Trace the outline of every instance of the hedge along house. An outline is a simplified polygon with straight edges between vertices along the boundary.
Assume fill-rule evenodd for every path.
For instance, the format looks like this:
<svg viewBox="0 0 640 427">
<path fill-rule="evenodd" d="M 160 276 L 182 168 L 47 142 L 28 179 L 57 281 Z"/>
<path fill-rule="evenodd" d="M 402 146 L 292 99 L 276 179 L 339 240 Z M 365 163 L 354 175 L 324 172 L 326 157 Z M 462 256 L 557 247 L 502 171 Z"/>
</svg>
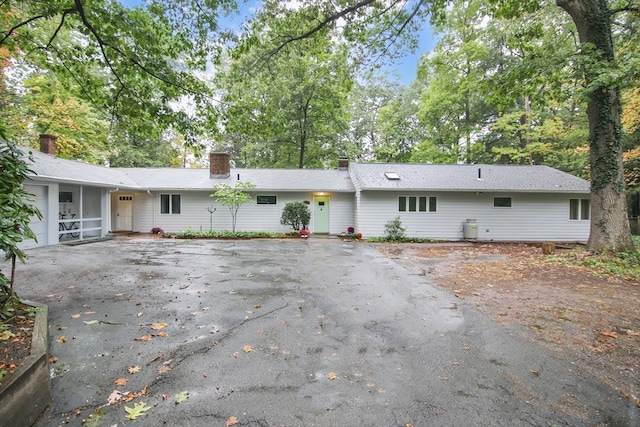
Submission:
<svg viewBox="0 0 640 427">
<path fill-rule="evenodd" d="M 236 229 L 240 231 L 289 231 L 289 227 L 280 223 L 281 212 L 288 201 L 303 201 L 309 205 L 312 216 L 309 227 L 313 234 L 340 234 L 352 226 L 365 237 L 384 236 L 384 224 L 399 216 L 409 236 L 446 240 L 471 239 L 505 241 L 587 241 L 589 233 L 589 182 L 546 166 L 387 164 L 348 163 L 347 159 L 339 159 L 337 170 L 290 169 L 231 169 L 229 154 L 211 152 L 209 169 L 143 168 L 109 168 L 56 158 L 50 142 L 42 143 L 43 153 L 34 152 L 34 163 L 31 167 L 36 174 L 27 184 L 45 218 L 31 224 L 38 236 L 38 245 L 54 244 L 64 240 L 103 237 L 110 232 L 149 232 L 155 226 L 171 234 L 189 228 L 196 230 L 231 230 L 230 211 L 210 197 L 215 185 L 223 183 L 233 187 L 237 181 L 248 181 L 256 186 L 252 193 L 254 202 L 243 205 L 239 210 Z M 24 246 L 35 246 L 32 240 Z"/>
<path fill-rule="evenodd" d="M 366 236 L 380 236 L 384 234 L 384 224 L 395 217 L 400 218 L 408 236 L 445 240 L 476 239 L 486 241 L 587 241 L 590 228 L 590 185 L 588 181 L 546 166 L 490 165 L 363 164 L 351 165 L 351 174 L 356 191 L 356 228 Z"/>
</svg>

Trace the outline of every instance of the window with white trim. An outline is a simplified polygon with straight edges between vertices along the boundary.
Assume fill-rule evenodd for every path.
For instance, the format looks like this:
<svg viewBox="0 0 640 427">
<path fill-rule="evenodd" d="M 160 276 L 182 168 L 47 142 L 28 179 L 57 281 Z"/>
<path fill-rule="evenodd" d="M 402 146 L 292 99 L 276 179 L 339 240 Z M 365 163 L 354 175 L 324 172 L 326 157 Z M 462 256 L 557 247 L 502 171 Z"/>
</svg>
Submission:
<svg viewBox="0 0 640 427">
<path fill-rule="evenodd" d="M 256 198 L 256 203 L 259 204 L 276 204 L 277 200 L 276 196 L 257 195 Z"/>
<path fill-rule="evenodd" d="M 399 196 L 398 203 L 398 212 L 437 212 L 437 197 L 433 196 Z"/>
<path fill-rule="evenodd" d="M 569 208 L 569 220 L 590 220 L 590 199 L 570 199 Z"/>
<path fill-rule="evenodd" d="M 181 214 L 181 194 L 160 194 L 160 208 L 161 214 Z"/>
<path fill-rule="evenodd" d="M 497 208 L 511 208 L 512 206 L 512 198 L 510 197 L 494 197 L 493 202 L 493 206 Z"/>
</svg>

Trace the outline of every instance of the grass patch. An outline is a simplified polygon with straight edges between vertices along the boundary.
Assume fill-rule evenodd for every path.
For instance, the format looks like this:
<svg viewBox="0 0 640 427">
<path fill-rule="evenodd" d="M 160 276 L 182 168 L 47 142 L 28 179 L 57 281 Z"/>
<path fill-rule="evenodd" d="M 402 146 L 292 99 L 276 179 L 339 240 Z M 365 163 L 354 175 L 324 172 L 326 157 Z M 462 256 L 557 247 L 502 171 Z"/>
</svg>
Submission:
<svg viewBox="0 0 640 427">
<path fill-rule="evenodd" d="M 640 280 L 640 251 L 636 249 L 628 251 L 622 251 L 616 252 L 610 251 L 606 251 L 599 253 L 584 251 L 585 250 L 568 252 L 561 257 L 555 258 L 560 262 L 566 262 L 573 265 L 581 266 L 601 275 L 611 275 L 633 280 Z M 633 236 L 634 244 L 636 248 L 640 246 L 640 236 Z"/>
</svg>

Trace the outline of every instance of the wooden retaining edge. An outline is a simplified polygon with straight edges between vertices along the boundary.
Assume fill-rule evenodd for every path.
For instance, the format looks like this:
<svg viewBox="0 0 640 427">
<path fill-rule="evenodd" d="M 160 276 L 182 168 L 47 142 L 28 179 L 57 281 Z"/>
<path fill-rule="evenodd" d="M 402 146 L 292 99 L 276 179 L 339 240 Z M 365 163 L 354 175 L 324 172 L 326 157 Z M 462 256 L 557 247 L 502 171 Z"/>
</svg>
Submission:
<svg viewBox="0 0 640 427">
<path fill-rule="evenodd" d="M 0 385 L 0 424 L 8 426 L 25 427 L 33 425 L 51 402 L 51 385 L 48 360 L 48 306 L 26 300 L 21 300 L 23 304 L 29 305 L 41 309 L 36 312 L 34 329 L 32 337 L 31 353 L 25 361 L 24 365 L 18 368 L 9 378 L 7 382 Z"/>
</svg>

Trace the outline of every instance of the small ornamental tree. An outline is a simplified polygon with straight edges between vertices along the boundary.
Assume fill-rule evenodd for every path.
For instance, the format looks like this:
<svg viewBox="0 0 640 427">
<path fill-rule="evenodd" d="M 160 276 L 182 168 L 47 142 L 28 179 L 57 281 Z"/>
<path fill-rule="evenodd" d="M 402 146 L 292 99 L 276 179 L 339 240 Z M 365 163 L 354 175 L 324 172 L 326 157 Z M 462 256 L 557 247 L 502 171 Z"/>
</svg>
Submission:
<svg viewBox="0 0 640 427">
<path fill-rule="evenodd" d="M 214 186 L 215 193 L 210 194 L 210 197 L 215 198 L 217 202 L 229 208 L 232 219 L 232 232 L 235 233 L 238 211 L 241 205 L 253 200 L 248 192 L 256 186 L 249 182 L 236 181 L 234 188 L 225 183 L 223 183 Z"/>
<path fill-rule="evenodd" d="M 15 278 L 16 260 L 25 263 L 26 254 L 18 246 L 22 241 L 30 239 L 36 240 L 36 236 L 29 226 L 31 218 L 35 216 L 41 219 L 42 215 L 34 204 L 33 195 L 27 192 L 23 184 L 24 180 L 32 173 L 24 159 L 22 153 L 14 143 L 6 140 L 3 132 L 0 128 L 0 251 L 3 252 L 6 260 L 11 260 L 11 267 L 10 278 L 0 271 L 0 318 L 6 318 L 13 315 L 18 299 L 13 290 Z"/>
<path fill-rule="evenodd" d="M 284 225 L 290 225 L 295 230 L 306 229 L 307 225 L 309 224 L 311 213 L 307 205 L 303 202 L 298 201 L 296 202 L 290 202 L 286 204 L 282 212 L 280 223 Z"/>
</svg>

